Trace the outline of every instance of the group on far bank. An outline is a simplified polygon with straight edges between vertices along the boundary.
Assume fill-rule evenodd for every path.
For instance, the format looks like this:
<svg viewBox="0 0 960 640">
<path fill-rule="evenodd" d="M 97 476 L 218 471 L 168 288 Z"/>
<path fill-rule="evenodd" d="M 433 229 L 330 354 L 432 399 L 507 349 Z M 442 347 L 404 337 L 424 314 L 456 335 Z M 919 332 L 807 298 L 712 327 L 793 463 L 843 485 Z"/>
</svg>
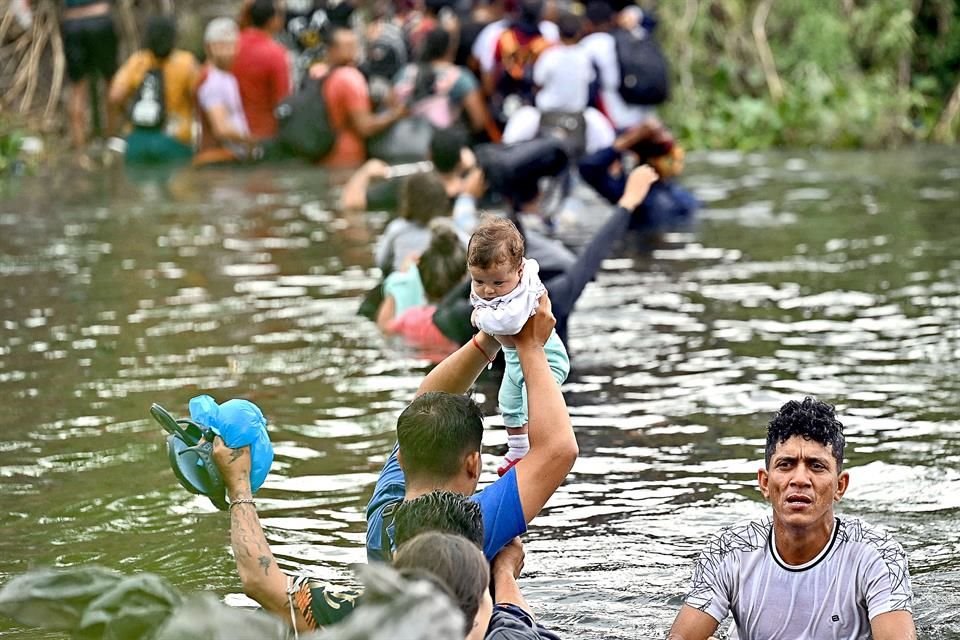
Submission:
<svg viewBox="0 0 960 640">
<path fill-rule="evenodd" d="M 107 132 L 126 138 L 126 160 L 137 165 L 192 159 L 195 164 L 232 163 L 297 156 L 328 168 L 356 168 L 371 156 L 394 162 L 425 156 L 431 130 L 462 126 L 471 146 L 479 142 L 511 143 L 551 134 L 562 137 L 576 155 L 611 147 L 617 134 L 644 123 L 668 97 L 668 68 L 655 38 L 656 19 L 629 3 L 600 1 L 563 3 L 528 0 L 505 2 L 430 0 L 418 3 L 378 3 L 355 10 L 352 2 L 297 3 L 295 10 L 275 0 L 244 0 L 237 20 L 214 19 L 204 31 L 204 66 L 191 53 L 177 48 L 174 18 L 156 15 L 147 21 L 142 47 L 116 69 L 116 35 L 110 29 L 109 4 L 100 0 L 66 0 L 65 44 L 72 89 L 69 127 L 74 144 L 82 148 L 87 138 L 84 103 L 89 81 L 101 74 L 109 83 Z"/>
</svg>

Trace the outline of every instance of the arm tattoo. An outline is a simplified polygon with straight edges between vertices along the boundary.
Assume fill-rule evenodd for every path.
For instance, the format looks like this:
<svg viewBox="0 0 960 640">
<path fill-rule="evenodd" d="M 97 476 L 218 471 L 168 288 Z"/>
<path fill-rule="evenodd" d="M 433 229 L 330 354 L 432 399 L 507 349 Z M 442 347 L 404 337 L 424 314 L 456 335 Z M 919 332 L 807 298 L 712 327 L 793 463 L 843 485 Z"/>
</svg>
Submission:
<svg viewBox="0 0 960 640">
<path fill-rule="evenodd" d="M 230 456 L 229 464 L 232 464 L 244 454 L 241 448 L 237 448 L 235 449 L 231 449 Z"/>
<path fill-rule="evenodd" d="M 258 559 L 259 565 L 263 568 L 265 576 L 269 574 L 269 569 L 272 563 L 271 559 L 268 556 L 262 555 Z"/>
</svg>

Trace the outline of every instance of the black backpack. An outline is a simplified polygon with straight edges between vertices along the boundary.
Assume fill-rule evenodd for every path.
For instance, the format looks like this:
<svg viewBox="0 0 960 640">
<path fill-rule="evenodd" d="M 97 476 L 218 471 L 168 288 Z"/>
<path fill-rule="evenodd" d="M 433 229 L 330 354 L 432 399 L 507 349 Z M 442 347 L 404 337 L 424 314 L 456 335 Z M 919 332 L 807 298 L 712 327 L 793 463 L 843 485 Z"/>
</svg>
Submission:
<svg viewBox="0 0 960 640">
<path fill-rule="evenodd" d="M 649 30 L 641 35 L 622 29 L 615 29 L 611 34 L 615 40 L 617 57 L 620 68 L 621 80 L 619 92 L 626 103 L 637 105 L 659 105 L 669 98 L 669 75 L 668 64 L 660 47 Z"/>
<path fill-rule="evenodd" d="M 166 112 L 163 73 L 161 68 L 151 68 L 145 75 L 139 86 L 131 103 L 129 115 L 130 120 L 134 127 L 141 129 L 160 130 L 166 125 Z"/>
<path fill-rule="evenodd" d="M 280 103 L 275 110 L 278 127 L 276 143 L 293 155 L 313 161 L 319 161 L 331 152 L 336 140 L 336 134 L 330 123 L 326 104 L 322 93 L 323 79 L 308 78 L 299 92 L 292 94 Z"/>
</svg>

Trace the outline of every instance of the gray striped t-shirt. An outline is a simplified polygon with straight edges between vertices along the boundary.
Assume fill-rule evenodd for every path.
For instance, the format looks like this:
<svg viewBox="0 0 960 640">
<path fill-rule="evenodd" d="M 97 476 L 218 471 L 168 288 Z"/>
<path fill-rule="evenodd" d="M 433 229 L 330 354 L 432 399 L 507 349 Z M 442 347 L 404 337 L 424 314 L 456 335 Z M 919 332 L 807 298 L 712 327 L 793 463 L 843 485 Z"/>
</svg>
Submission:
<svg viewBox="0 0 960 640">
<path fill-rule="evenodd" d="M 708 614 L 720 622 L 732 613 L 740 640 L 779 638 L 795 640 L 816 639 L 866 640 L 871 637 L 870 620 L 879 614 L 899 610 L 912 611 L 912 595 L 906 557 L 902 547 L 885 532 L 870 526 L 855 518 L 838 517 L 829 542 L 820 554 L 804 565 L 790 566 L 776 554 L 771 517 L 762 520 L 742 523 L 726 528 L 710 537 L 695 564 L 692 589 L 686 599 L 686 604 Z"/>
</svg>

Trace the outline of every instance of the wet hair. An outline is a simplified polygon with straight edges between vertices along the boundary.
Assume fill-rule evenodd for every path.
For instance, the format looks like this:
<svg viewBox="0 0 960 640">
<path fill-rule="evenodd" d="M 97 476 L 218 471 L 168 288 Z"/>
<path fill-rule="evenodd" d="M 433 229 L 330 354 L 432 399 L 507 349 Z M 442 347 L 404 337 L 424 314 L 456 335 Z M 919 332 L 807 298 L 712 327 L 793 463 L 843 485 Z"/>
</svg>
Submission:
<svg viewBox="0 0 960 640">
<path fill-rule="evenodd" d="M 474 230 L 467 247 L 467 266 L 485 269 L 505 264 L 512 268 L 520 266 L 525 251 L 524 238 L 514 223 L 507 219 L 489 215 L 484 217 Z"/>
<path fill-rule="evenodd" d="M 429 578 L 435 578 L 450 595 L 464 616 L 465 620 L 464 636 L 471 631 L 490 579 L 489 566 L 482 552 L 470 541 L 458 535 L 438 532 L 429 532 L 420 534 L 399 547 L 393 559 L 393 567 L 405 575 L 416 577 L 423 572 Z"/>
<path fill-rule="evenodd" d="M 444 184 L 437 173 L 428 171 L 411 175 L 403 179 L 399 191 L 399 205 L 398 210 L 401 217 L 420 226 L 426 226 L 432 219 L 449 215 L 451 210 L 451 203 Z"/>
<path fill-rule="evenodd" d="M 575 40 L 580 34 L 582 30 L 582 21 L 580 17 L 572 12 L 566 11 L 561 14 L 557 20 L 557 25 L 560 37 L 564 40 Z"/>
<path fill-rule="evenodd" d="M 765 464 L 768 469 L 777 446 L 794 436 L 798 436 L 821 444 L 831 449 L 837 464 L 838 473 L 842 468 L 845 442 L 842 423 L 837 419 L 834 406 L 808 396 L 802 402 L 792 401 L 785 403 L 768 423 L 765 456 Z"/>
<path fill-rule="evenodd" d="M 424 532 L 435 531 L 459 535 L 474 543 L 477 547 L 482 549 L 484 540 L 482 513 L 479 504 L 460 494 L 448 491 L 437 490 L 408 501 L 401 502 L 394 511 L 395 541 L 398 546 Z"/>
<path fill-rule="evenodd" d="M 159 59 L 164 59 L 168 57 L 173 50 L 176 38 L 176 27 L 174 19 L 172 17 L 160 15 L 150 16 L 147 22 L 145 37 L 145 47 L 149 50 Z"/>
<path fill-rule="evenodd" d="M 460 161 L 461 149 L 467 145 L 467 138 L 465 132 L 458 126 L 435 130 L 430 143 L 430 156 L 436 170 L 440 173 L 448 173 L 454 170 Z"/>
<path fill-rule="evenodd" d="M 470 398 L 464 395 L 439 392 L 431 392 L 419 396 L 402 412 L 397 421 L 397 435 L 403 471 L 409 480 L 415 478 L 437 481 L 446 481 L 456 476 L 462 469 L 464 459 L 467 455 L 480 452 L 483 430 L 483 417 L 479 406 Z"/>
<path fill-rule="evenodd" d="M 277 13 L 275 4 L 275 0 L 254 0 L 249 10 L 249 16 L 251 24 L 257 28 L 264 28 Z"/>
<path fill-rule="evenodd" d="M 446 218 L 436 218 L 430 223 L 431 237 L 428 247 L 420 256 L 418 267 L 424 291 L 429 302 L 438 302 L 463 279 L 466 273 L 466 251 L 450 220 Z"/>
</svg>

